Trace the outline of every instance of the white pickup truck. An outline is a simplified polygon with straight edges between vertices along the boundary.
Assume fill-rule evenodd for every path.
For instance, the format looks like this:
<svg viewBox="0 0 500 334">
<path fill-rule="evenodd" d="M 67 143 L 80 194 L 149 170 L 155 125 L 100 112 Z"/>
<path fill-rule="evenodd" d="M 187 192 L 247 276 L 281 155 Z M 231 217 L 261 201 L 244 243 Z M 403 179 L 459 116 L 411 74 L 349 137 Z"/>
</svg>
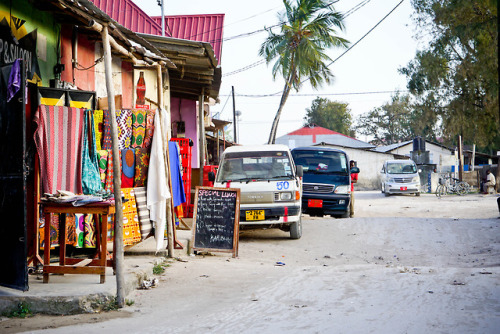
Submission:
<svg viewBox="0 0 500 334">
<path fill-rule="evenodd" d="M 215 179 L 214 187 L 240 188 L 240 228 L 277 228 L 290 232 L 291 239 L 299 239 L 302 234 L 301 212 L 302 176 L 302 166 L 296 168 L 289 149 L 284 145 L 261 145 L 257 146 L 233 146 L 226 149 L 221 158 L 217 176 L 209 175 L 209 179 Z"/>
</svg>

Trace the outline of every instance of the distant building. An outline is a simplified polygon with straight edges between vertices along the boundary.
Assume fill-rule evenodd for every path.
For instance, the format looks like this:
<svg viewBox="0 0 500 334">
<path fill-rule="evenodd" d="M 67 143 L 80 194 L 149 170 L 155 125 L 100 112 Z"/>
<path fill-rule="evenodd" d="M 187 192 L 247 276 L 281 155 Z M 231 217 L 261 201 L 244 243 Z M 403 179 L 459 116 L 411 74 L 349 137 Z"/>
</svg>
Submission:
<svg viewBox="0 0 500 334">
<path fill-rule="evenodd" d="M 291 149 L 296 147 L 316 145 L 323 142 L 326 143 L 346 147 L 362 149 L 371 149 L 376 147 L 376 146 L 351 137 L 332 130 L 327 129 L 319 126 L 312 125 L 310 126 L 305 126 L 297 130 L 291 132 L 283 136 L 276 138 L 275 143 L 287 145 Z"/>
</svg>

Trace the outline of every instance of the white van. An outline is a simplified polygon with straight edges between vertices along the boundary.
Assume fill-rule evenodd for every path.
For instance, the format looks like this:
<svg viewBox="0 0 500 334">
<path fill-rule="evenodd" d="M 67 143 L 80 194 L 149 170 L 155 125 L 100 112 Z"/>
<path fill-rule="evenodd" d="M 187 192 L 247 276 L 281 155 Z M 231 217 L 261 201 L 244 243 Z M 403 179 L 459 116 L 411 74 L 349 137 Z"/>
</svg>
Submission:
<svg viewBox="0 0 500 334">
<path fill-rule="evenodd" d="M 302 167 L 296 168 L 289 149 L 284 145 L 260 145 L 256 146 L 233 146 L 226 149 L 222 156 L 215 180 L 214 187 L 240 188 L 240 228 L 279 228 L 285 231 L 289 231 L 291 239 L 299 239 L 302 235 L 301 212 L 301 201 L 302 187 L 301 183 Z"/>
<path fill-rule="evenodd" d="M 420 197 L 420 180 L 417 167 L 414 161 L 410 160 L 388 160 L 384 162 L 381 172 L 381 192 L 388 196 L 391 194 L 402 194 L 409 193 Z"/>
</svg>

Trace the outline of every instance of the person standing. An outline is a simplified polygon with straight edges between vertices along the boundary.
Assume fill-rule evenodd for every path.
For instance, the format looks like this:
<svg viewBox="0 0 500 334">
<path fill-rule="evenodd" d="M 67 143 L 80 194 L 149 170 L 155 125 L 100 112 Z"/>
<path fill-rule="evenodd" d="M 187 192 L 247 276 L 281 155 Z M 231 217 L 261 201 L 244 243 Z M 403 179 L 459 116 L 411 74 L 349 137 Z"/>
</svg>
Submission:
<svg viewBox="0 0 500 334">
<path fill-rule="evenodd" d="M 350 217 L 352 218 L 354 215 L 354 183 L 357 183 L 358 177 L 358 173 L 352 173 L 350 174 L 351 178 L 351 186 L 350 205 Z M 356 161 L 352 160 L 350 162 L 350 168 L 356 167 L 355 166 L 355 162 Z"/>
</svg>

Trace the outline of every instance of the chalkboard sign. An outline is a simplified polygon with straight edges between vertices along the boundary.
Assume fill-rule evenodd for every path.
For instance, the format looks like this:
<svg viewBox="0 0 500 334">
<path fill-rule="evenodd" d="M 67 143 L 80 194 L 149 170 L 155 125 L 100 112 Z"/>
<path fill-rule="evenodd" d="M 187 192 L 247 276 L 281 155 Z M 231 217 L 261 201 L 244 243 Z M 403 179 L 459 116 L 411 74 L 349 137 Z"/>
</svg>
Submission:
<svg viewBox="0 0 500 334">
<path fill-rule="evenodd" d="M 208 251 L 231 252 L 235 258 L 238 253 L 239 227 L 240 189 L 230 188 L 196 187 L 195 200 L 193 218 L 194 223 L 193 234 L 193 250 L 200 251 Z"/>
</svg>

